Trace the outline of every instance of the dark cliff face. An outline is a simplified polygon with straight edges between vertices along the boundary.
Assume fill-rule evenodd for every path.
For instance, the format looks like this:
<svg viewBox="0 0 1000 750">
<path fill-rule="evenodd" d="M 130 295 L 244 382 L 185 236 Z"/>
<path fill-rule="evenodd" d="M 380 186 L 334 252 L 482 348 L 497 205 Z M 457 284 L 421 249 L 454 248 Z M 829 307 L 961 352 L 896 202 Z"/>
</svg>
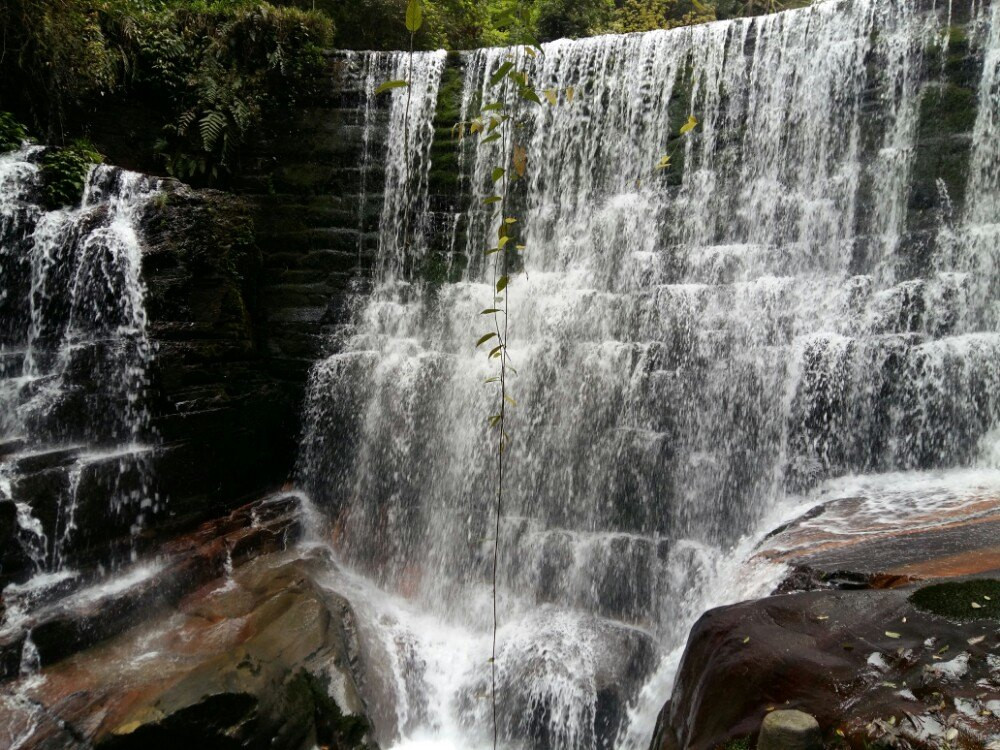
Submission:
<svg viewBox="0 0 1000 750">
<path fill-rule="evenodd" d="M 243 199 L 216 191 L 194 191 L 178 183 L 166 182 L 162 195 L 149 204 L 143 224 L 145 244 L 144 265 L 150 333 L 155 345 L 151 394 L 152 426 L 162 447 L 155 473 L 159 490 L 167 499 L 166 514 L 171 519 L 199 518 L 215 514 L 284 481 L 293 456 L 297 422 L 294 386 L 271 375 L 259 337 L 261 254 L 255 240 L 252 205 Z"/>
</svg>

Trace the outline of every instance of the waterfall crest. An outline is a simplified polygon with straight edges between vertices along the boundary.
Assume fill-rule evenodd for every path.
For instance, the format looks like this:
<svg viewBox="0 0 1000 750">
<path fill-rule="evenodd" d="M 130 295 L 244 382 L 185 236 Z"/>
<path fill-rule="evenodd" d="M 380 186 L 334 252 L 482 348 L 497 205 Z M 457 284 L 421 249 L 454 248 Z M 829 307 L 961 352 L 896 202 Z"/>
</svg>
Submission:
<svg viewBox="0 0 1000 750">
<path fill-rule="evenodd" d="M 529 67 L 535 86 L 559 92 L 560 106 L 535 108 L 521 138 L 528 151 L 528 179 L 516 188 L 524 219 L 524 273 L 511 284 L 510 354 L 517 371 L 502 535 L 499 676 L 503 736 L 512 747 L 608 747 L 647 742 L 650 716 L 635 704 L 658 659 L 675 650 L 706 603 L 752 594 L 749 581 L 727 589 L 718 579 L 736 545 L 779 505 L 845 475 L 1000 466 L 1000 307 L 998 303 L 1000 84 L 1000 6 L 974 3 L 970 41 L 980 58 L 968 153 L 946 156 L 969 166 L 952 179 L 927 177 L 928 151 L 936 149 L 926 103 L 954 88 L 946 70 L 953 8 L 895 0 L 829 0 L 801 10 L 676 30 L 551 43 Z M 311 373 L 300 467 L 301 480 L 331 516 L 342 557 L 359 572 L 353 596 L 373 622 L 368 637 L 385 664 L 370 680 L 391 696 L 375 713 L 382 739 L 457 736 L 465 748 L 484 741 L 488 724 L 487 676 L 493 463 L 488 449 L 489 363 L 473 346 L 482 325 L 477 313 L 493 299 L 481 259 L 497 221 L 481 208 L 502 145 L 467 138 L 453 148 L 459 195 L 449 203 L 427 193 L 447 59 L 437 53 L 416 55 L 411 91 L 392 94 L 386 143 L 366 156 L 386 170 L 376 278 L 333 354 Z M 488 79 L 508 50 L 486 49 L 463 56 L 456 87 L 462 119 L 492 99 Z M 368 90 L 405 69 L 406 55 L 369 54 L 351 60 L 365 71 Z M 366 127 L 373 135 L 386 126 L 384 112 L 372 106 Z M 658 173 L 654 165 L 675 148 L 675 168 Z M 691 136 L 676 135 L 690 114 L 700 122 Z"/>
</svg>

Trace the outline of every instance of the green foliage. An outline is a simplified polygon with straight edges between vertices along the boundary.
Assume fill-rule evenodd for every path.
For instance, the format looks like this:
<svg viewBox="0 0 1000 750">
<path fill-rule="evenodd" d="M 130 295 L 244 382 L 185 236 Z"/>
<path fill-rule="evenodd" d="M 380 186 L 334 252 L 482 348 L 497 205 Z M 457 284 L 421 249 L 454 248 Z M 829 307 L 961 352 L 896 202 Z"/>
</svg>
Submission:
<svg viewBox="0 0 1000 750">
<path fill-rule="evenodd" d="M 265 111 L 294 104 L 322 63 L 321 50 L 333 42 L 333 25 L 324 14 L 251 0 L 9 0 L 0 13 L 0 28 L 13 52 L 0 66 L 5 80 L 27 80 L 30 101 L 18 103 L 34 112 L 53 137 L 62 133 L 67 112 L 82 110 L 107 94 L 149 106 L 164 125 L 161 147 L 168 171 L 184 178 L 198 177 L 208 182 L 233 168 L 237 148 L 261 121 Z"/>
<path fill-rule="evenodd" d="M 0 79 L 17 81 L 20 89 L 15 93 L 24 99 L 17 104 L 58 122 L 62 119 L 67 109 L 80 105 L 85 99 L 108 92 L 114 85 L 121 60 L 120 55 L 108 45 L 101 25 L 98 5 L 77 0 L 5 0 L 0 5 L 0 36 L 4 37 L 3 53 L 0 57 Z"/>
<path fill-rule="evenodd" d="M 614 16 L 615 6 L 613 0 L 539 0 L 538 4 L 537 37 L 544 41 L 566 37 L 575 38 L 586 36 L 608 28 Z"/>
<path fill-rule="evenodd" d="M 955 620 L 1000 619 L 1000 580 L 986 579 L 976 579 L 960 582 L 949 582 L 923 587 L 910 596 L 911 603 L 917 608 Z"/>
<path fill-rule="evenodd" d="M 42 191 L 43 204 L 50 209 L 79 204 L 81 199 L 91 165 L 103 161 L 102 155 L 86 140 L 78 140 L 66 147 L 47 150 L 41 161 Z"/>
<path fill-rule="evenodd" d="M 310 78 L 322 65 L 321 49 L 332 42 L 332 23 L 323 15 L 294 8 L 277 8 L 266 3 L 204 0 L 197 5 L 177 3 L 117 20 L 118 43 L 129 50 L 133 73 L 132 86 L 147 92 L 160 92 L 170 104 L 159 149 L 163 154 L 168 172 L 184 179 L 202 178 L 210 182 L 233 170 L 236 152 L 268 110 L 294 105 Z"/>
<path fill-rule="evenodd" d="M 15 119 L 11 113 L 0 111 L 0 153 L 17 149 L 28 138 L 26 129 Z"/>
<path fill-rule="evenodd" d="M 578 37 L 603 33 L 624 33 L 676 27 L 743 15 L 752 15 L 806 5 L 812 0 L 645 0 L 423 0 L 423 25 L 416 37 L 416 49 L 465 49 L 537 40 L 546 41 L 563 37 Z M 405 19 L 408 0 L 315 0 L 315 8 L 331 15 L 337 28 L 336 46 L 349 49 L 405 49 L 410 45 Z M 311 5 L 313 0 L 284 0 L 297 4 Z"/>
<path fill-rule="evenodd" d="M 712 3 L 704 4 L 690 0 L 625 0 L 606 29 L 619 33 L 641 32 L 657 29 L 666 29 L 716 20 L 716 9 Z"/>
</svg>

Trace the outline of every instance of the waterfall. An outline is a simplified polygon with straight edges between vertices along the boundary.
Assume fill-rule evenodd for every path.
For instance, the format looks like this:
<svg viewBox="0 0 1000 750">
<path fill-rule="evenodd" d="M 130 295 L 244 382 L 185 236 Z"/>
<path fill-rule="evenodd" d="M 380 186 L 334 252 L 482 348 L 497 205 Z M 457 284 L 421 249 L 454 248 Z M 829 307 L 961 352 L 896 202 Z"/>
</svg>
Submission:
<svg viewBox="0 0 1000 750">
<path fill-rule="evenodd" d="M 515 136 L 528 150 L 528 179 L 517 186 L 526 271 L 511 283 L 510 352 L 516 373 L 500 551 L 499 712 L 505 747 L 560 748 L 645 747 L 655 712 L 669 695 L 670 665 L 694 620 L 707 605 L 766 591 L 767 581 L 734 565 L 770 512 L 840 476 L 1000 466 L 1000 309 L 998 302 L 1000 5 L 975 4 L 971 40 L 982 64 L 971 144 L 967 170 L 953 183 L 923 175 L 928 123 L 923 104 L 949 85 L 941 60 L 948 52 L 952 6 L 892 0 L 829 0 L 801 10 L 660 32 L 552 42 L 537 59 L 524 59 L 534 86 L 558 92 L 560 104 L 525 110 L 530 124 Z M 492 367 L 473 344 L 484 328 L 478 313 L 493 297 L 481 260 L 497 221 L 482 207 L 502 145 L 467 137 L 455 146 L 457 206 L 427 194 L 446 61 L 441 53 L 415 56 L 411 90 L 393 92 L 388 112 L 370 105 L 367 160 L 386 166 L 377 273 L 336 349 L 311 372 L 299 472 L 302 482 L 328 514 L 371 660 L 367 682 L 381 743 L 489 746 L 489 643 L 494 469 L 486 420 L 495 397 L 483 384 Z M 457 70 L 462 118 L 493 98 L 488 79 L 508 50 L 488 49 L 466 54 Z M 406 55 L 369 54 L 352 61 L 391 78 L 405 71 Z M 674 167 L 658 173 L 654 165 L 673 149 Z M 689 114 L 700 122 L 694 133 L 677 136 Z M 381 81 L 367 73 L 368 92 Z"/>
<path fill-rule="evenodd" d="M 144 399 L 152 350 L 147 331 L 138 224 L 142 209 L 156 188 L 154 181 L 134 173 L 100 165 L 89 171 L 80 207 L 46 210 L 40 204 L 42 176 L 39 164 L 44 148 L 29 145 L 0 158 L 0 503 L 16 505 L 19 543 L 32 562 L 29 570 L 18 572 L 7 549 L 4 560 L 4 581 L 33 572 L 52 582 L 54 573 L 68 573 L 102 525 L 117 517 L 137 529 L 154 506 L 146 446 L 151 424 Z M 85 505 L 88 515 L 85 529 L 77 516 Z"/>
</svg>

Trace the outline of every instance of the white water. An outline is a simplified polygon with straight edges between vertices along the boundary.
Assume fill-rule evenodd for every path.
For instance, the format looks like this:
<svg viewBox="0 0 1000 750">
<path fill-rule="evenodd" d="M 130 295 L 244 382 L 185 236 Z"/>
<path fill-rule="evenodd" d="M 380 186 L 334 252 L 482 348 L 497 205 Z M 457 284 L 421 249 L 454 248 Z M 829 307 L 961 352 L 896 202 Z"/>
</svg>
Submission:
<svg viewBox="0 0 1000 750">
<path fill-rule="evenodd" d="M 922 98 L 935 78 L 950 8 L 918 13 L 904 0 L 830 0 L 804 10 L 679 30 L 548 44 L 530 73 L 538 88 L 561 91 L 561 105 L 534 109 L 518 137 L 528 151 L 528 179 L 516 188 L 526 267 L 511 286 L 510 352 L 517 371 L 503 524 L 497 660 L 501 733 L 505 748 L 645 748 L 691 624 L 707 607 L 766 592 L 780 571 L 743 566 L 755 540 L 797 509 L 808 508 L 837 477 L 895 472 L 920 482 L 918 471 L 1000 466 L 1000 321 L 996 294 L 1000 49 L 1000 10 L 980 3 L 974 40 L 985 59 L 964 205 L 949 214 L 946 194 L 933 212 L 919 213 L 911 202 Z M 405 91 L 393 93 L 388 117 L 369 102 L 368 160 L 387 165 L 375 291 L 359 300 L 354 322 L 335 354 L 312 372 L 300 469 L 303 483 L 331 518 L 336 547 L 353 570 L 345 591 L 360 613 L 370 662 L 367 696 L 382 744 L 405 748 L 477 748 L 491 740 L 488 693 L 493 470 L 486 425 L 496 395 L 482 385 L 492 368 L 472 344 L 484 328 L 478 310 L 492 305 L 480 258 L 495 228 L 480 206 L 501 146 L 459 145 L 461 203 L 450 213 L 428 196 L 433 116 L 444 64 L 441 54 L 417 55 L 408 112 Z M 496 96 L 486 82 L 507 51 L 481 50 L 467 56 L 461 89 L 465 117 Z M 399 54 L 353 57 L 369 90 L 404 64 Z M 431 262 L 444 263 L 458 282 L 429 283 L 420 274 Z M 675 167 L 663 174 L 652 169 L 662 154 L 676 147 Z M 675 138 L 690 113 L 701 122 L 692 136 Z"/>
<path fill-rule="evenodd" d="M 155 181 L 134 173 L 103 166 L 90 170 L 79 206 L 46 211 L 40 204 L 40 147 L 29 146 L 0 156 L 0 502 L 16 503 L 20 531 L 18 540 L 40 582 L 65 580 L 52 574 L 72 568 L 78 534 L 97 530 L 80 528 L 79 514 L 84 492 L 91 503 L 96 493 L 106 505 L 100 516 L 128 515 L 128 522 L 138 527 L 153 505 L 147 449 L 139 443 L 149 437 L 149 417 L 144 400 L 152 351 L 147 329 L 138 227 L 144 206 L 156 190 Z M 23 571 L 3 570 L 6 576 L 23 576 Z M 104 463 L 113 468 L 97 474 Z"/>
</svg>

